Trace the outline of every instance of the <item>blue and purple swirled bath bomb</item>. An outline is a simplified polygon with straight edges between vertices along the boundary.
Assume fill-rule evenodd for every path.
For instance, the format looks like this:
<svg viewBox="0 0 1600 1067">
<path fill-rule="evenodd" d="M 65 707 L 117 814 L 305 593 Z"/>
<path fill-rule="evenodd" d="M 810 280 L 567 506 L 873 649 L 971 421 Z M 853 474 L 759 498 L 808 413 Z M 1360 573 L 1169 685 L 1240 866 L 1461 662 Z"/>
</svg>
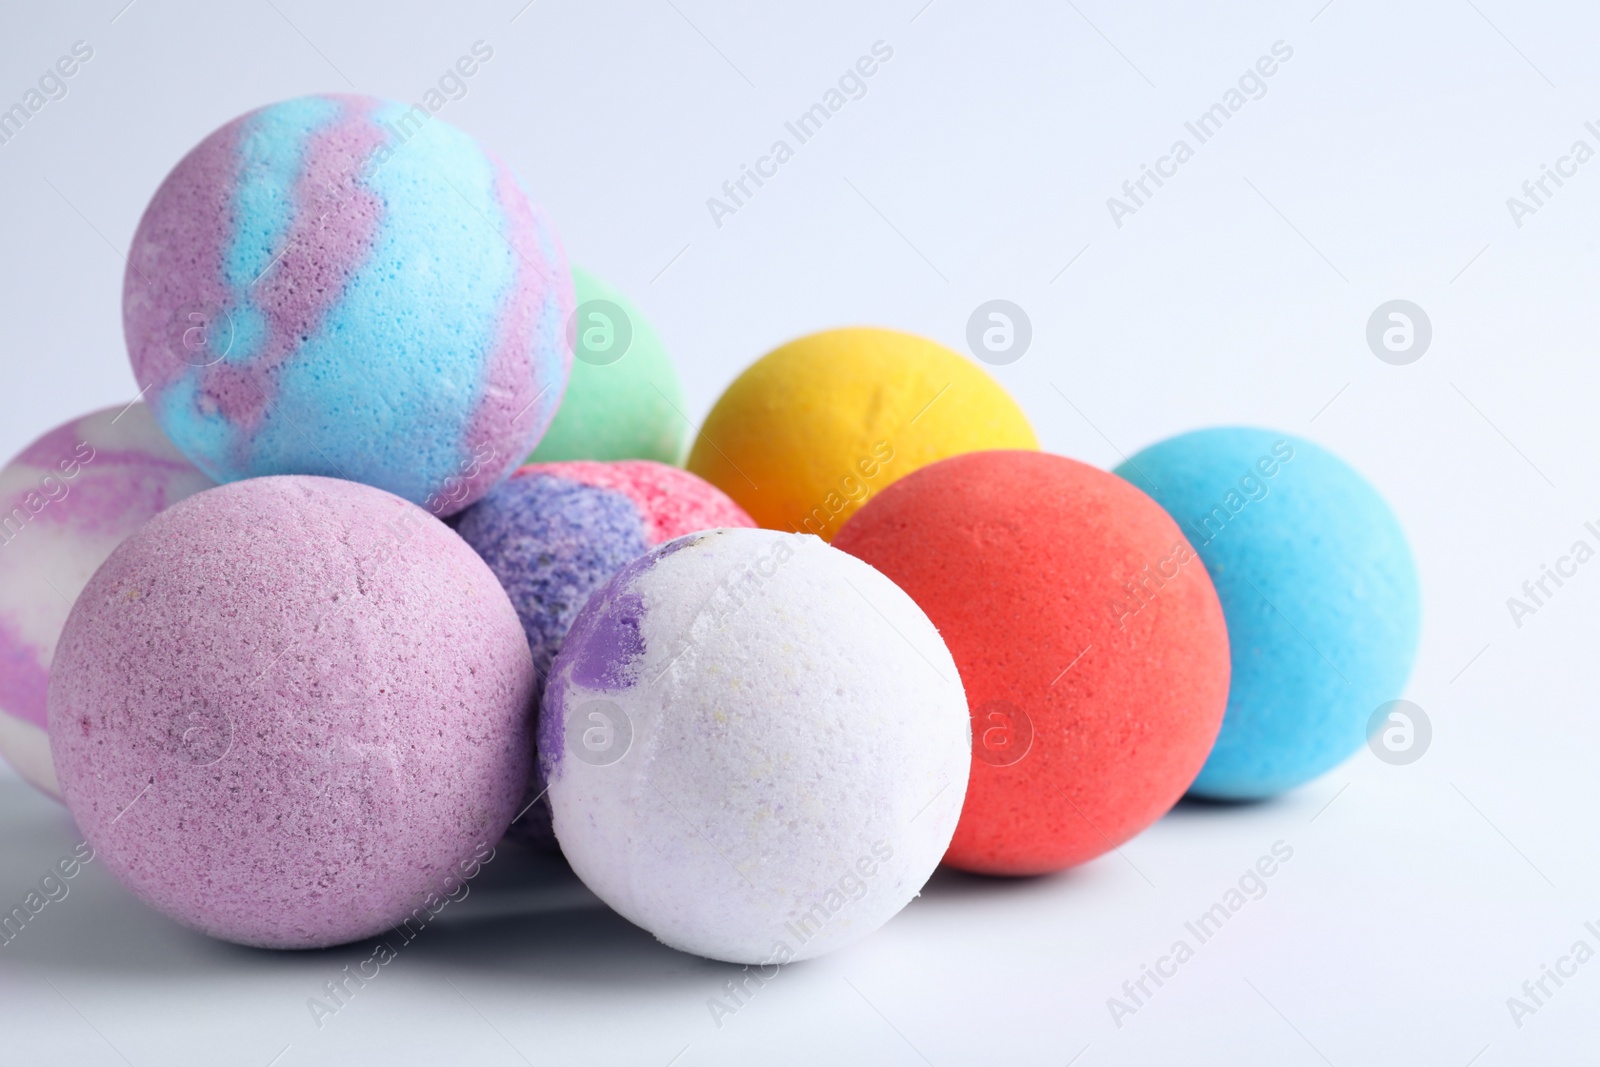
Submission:
<svg viewBox="0 0 1600 1067">
<path fill-rule="evenodd" d="M 335 476 L 379 486 L 443 516 L 469 505 L 518 464 L 541 438 L 561 400 L 572 362 L 564 331 L 575 299 L 563 251 L 544 215 L 509 167 L 473 139 L 421 109 L 361 96 L 301 97 L 249 112 L 213 132 L 176 165 L 153 197 L 133 239 L 124 285 L 124 328 L 134 373 L 164 431 L 194 464 L 217 481 L 290 473 Z"/>
</svg>

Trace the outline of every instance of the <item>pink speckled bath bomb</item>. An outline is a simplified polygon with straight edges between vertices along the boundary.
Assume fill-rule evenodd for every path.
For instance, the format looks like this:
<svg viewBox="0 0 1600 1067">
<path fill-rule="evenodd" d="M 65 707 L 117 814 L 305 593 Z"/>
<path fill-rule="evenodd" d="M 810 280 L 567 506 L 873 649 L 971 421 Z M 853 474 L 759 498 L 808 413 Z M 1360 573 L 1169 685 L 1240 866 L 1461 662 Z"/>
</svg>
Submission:
<svg viewBox="0 0 1600 1067">
<path fill-rule="evenodd" d="M 138 402 L 98 411 L 61 425 L 32 443 L 0 471 L 0 754 L 28 781 L 49 795 L 60 798 L 46 736 L 48 672 L 57 641 L 75 598 L 114 548 L 147 520 L 175 502 L 216 484 L 190 464 L 165 437 L 145 405 Z"/>
<path fill-rule="evenodd" d="M 640 517 L 650 547 L 698 530 L 723 527 L 753 527 L 754 521 L 724 493 L 684 469 L 649 460 L 592 461 L 578 460 L 526 464 L 520 471 L 544 473 L 574 483 L 619 493 L 630 501 Z"/>
<path fill-rule="evenodd" d="M 470 875 L 513 818 L 529 773 L 534 669 L 516 613 L 488 567 L 445 524 L 396 496 L 365 485 L 311 476 L 280 476 L 240 481 L 198 494 L 157 516 L 115 550 L 80 595 L 59 640 L 49 694 L 49 736 L 65 801 L 98 857 L 137 897 L 176 920 L 214 936 L 259 947 L 302 948 L 336 945 L 380 932 L 412 918 L 423 924 Z"/>
</svg>

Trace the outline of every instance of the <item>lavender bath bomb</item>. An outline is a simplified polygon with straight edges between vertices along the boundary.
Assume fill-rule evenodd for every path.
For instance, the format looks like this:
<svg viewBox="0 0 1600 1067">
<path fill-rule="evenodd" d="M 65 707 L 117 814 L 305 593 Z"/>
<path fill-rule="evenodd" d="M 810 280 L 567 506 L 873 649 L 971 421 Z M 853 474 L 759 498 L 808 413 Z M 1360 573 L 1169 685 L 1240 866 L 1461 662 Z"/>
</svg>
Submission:
<svg viewBox="0 0 1600 1067">
<path fill-rule="evenodd" d="M 0 754 L 29 782 L 53 797 L 60 798 L 46 733 L 48 674 L 57 642 L 74 600 L 98 567 L 125 537 L 166 507 L 215 484 L 183 457 L 162 433 L 148 409 L 138 402 L 91 413 L 55 428 L 33 442 L 0 471 Z"/>
<path fill-rule="evenodd" d="M 809 536 L 750 528 L 695 533 L 662 545 L 623 568 L 580 612 L 555 663 L 540 712 L 539 754 L 562 850 L 580 879 L 617 911 L 673 948 L 721 960 L 766 966 L 812 957 L 856 941 L 882 926 L 919 892 L 950 842 L 962 806 L 971 758 L 969 719 L 959 673 L 936 629 L 908 596 L 876 569 Z"/>
<path fill-rule="evenodd" d="M 352 941 L 429 913 L 458 886 L 514 816 L 529 773 L 533 668 L 516 614 L 488 567 L 448 527 L 416 506 L 374 487 L 311 476 L 280 476 L 240 481 L 198 494 L 158 515 L 114 550 L 77 599 L 58 643 L 49 696 L 49 737 L 65 801 L 100 860 L 140 899 L 179 922 L 217 937 L 259 947 L 310 948 Z"/>
</svg>

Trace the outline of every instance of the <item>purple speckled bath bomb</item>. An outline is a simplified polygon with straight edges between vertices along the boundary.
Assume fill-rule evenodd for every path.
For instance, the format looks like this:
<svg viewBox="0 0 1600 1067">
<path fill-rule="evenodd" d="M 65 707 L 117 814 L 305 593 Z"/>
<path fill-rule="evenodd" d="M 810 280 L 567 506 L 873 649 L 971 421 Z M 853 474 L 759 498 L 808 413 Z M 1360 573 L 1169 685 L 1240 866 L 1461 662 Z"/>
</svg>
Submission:
<svg viewBox="0 0 1600 1067">
<path fill-rule="evenodd" d="M 460 516 L 455 528 L 488 564 L 510 596 L 526 631 L 540 680 L 547 674 L 573 621 L 590 596 L 628 562 L 655 546 L 691 532 L 713 528 L 754 527 L 754 521 L 722 491 L 687 471 L 647 459 L 610 462 L 576 461 L 525 465 Z M 535 767 L 524 815 L 512 826 L 512 838 L 552 852 L 558 848 L 544 799 L 545 783 Z"/>
<path fill-rule="evenodd" d="M 92 413 L 48 431 L 0 470 L 0 753 L 24 778 L 49 795 L 60 798 L 46 735 L 48 673 L 56 644 L 76 596 L 115 547 L 151 517 L 176 502 L 215 484 L 189 463 L 164 436 L 146 407 L 138 402 Z"/>
<path fill-rule="evenodd" d="M 304 948 L 334 945 L 378 933 L 417 915 L 421 923 L 462 883 L 514 816 L 529 773 L 534 669 L 516 614 L 492 573 L 455 533 L 414 505 L 370 486 L 311 476 L 281 476 L 241 481 L 198 494 L 158 515 L 118 547 L 92 578 L 72 610 L 58 644 L 49 694 L 49 731 L 56 769 L 67 805 L 99 858 L 137 897 L 180 922 L 217 937 L 259 947 Z"/>
</svg>

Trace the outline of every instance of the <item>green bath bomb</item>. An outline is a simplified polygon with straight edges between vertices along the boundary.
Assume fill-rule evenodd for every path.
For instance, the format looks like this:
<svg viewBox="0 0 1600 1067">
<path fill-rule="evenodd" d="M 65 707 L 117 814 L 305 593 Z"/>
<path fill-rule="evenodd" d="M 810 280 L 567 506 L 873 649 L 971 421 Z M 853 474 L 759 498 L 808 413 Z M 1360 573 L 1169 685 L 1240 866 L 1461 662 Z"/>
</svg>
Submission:
<svg viewBox="0 0 1600 1067">
<path fill-rule="evenodd" d="M 684 401 L 677 370 L 656 332 L 623 294 L 577 266 L 571 268 L 578 308 L 567 326 L 567 339 L 575 358 L 566 393 L 554 420 L 528 462 L 644 459 L 680 465 L 690 427 L 683 415 Z"/>
</svg>

